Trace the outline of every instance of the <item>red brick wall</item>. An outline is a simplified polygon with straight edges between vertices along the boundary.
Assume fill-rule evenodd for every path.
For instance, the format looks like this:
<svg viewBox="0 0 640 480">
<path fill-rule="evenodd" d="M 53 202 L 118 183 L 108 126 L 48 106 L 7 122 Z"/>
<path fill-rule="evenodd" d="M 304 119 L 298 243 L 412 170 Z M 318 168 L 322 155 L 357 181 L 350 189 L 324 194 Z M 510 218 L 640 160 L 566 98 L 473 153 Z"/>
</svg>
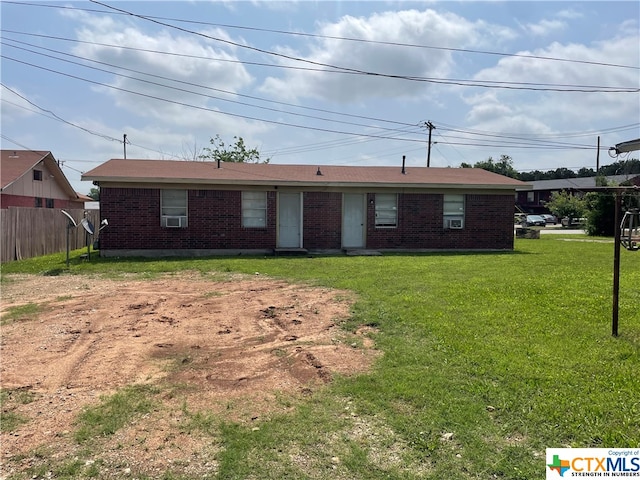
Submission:
<svg viewBox="0 0 640 480">
<path fill-rule="evenodd" d="M 341 236 L 342 226 L 342 193 L 336 192 L 305 192 L 303 199 L 303 243 L 305 248 L 310 249 L 340 249 L 342 240 Z"/>
<path fill-rule="evenodd" d="M 439 194 L 402 194 L 398 196 L 398 224 L 396 228 L 375 228 L 375 194 L 368 194 L 367 231 L 367 248 L 376 249 L 399 248 L 428 249 L 513 249 L 513 215 L 514 195 L 466 195 L 465 204 L 465 224 L 462 230 L 443 229 L 443 196 Z"/>
<path fill-rule="evenodd" d="M 35 197 L 6 194 L 2 194 L 0 197 L 0 208 L 17 207 L 22 207 L 35 208 Z M 84 209 L 84 201 L 74 201 L 63 199 L 57 199 L 57 198 L 52 200 L 54 201 L 53 208 L 72 209 Z M 46 208 L 46 198 L 42 198 L 42 208 Z"/>
<path fill-rule="evenodd" d="M 101 248 L 113 250 L 124 249 L 272 249 L 276 247 L 276 191 L 267 192 L 267 228 L 244 228 L 241 224 L 241 191 L 190 190 L 188 196 L 188 228 L 161 228 L 160 223 L 160 189 L 109 188 L 102 186 L 101 191 L 101 217 L 108 219 L 109 226 L 100 232 Z M 460 230 L 447 230 L 443 228 L 443 196 L 439 194 L 399 194 L 398 199 L 398 228 L 375 228 L 375 194 L 368 194 L 366 248 L 447 249 L 513 249 L 513 218 L 514 194 L 496 195 L 466 195 L 465 228 Z M 303 237 L 304 247 L 310 249 L 341 249 L 342 194 L 338 192 L 304 192 Z"/>
<path fill-rule="evenodd" d="M 11 206 L 18 207 L 27 207 L 31 208 L 35 207 L 35 200 L 33 197 L 21 196 L 17 195 L 1 194 L 0 199 L 1 208 L 7 208 Z"/>
<path fill-rule="evenodd" d="M 243 228 L 241 222 L 241 191 L 190 190 L 188 196 L 188 228 L 164 228 L 160 226 L 160 189 L 131 189 L 102 187 L 101 192 L 101 216 L 109 221 L 109 226 L 102 231 L 100 236 L 101 248 L 108 249 L 252 249 L 274 248 L 275 244 L 276 229 L 275 222 L 275 192 L 267 192 L 267 228 Z"/>
</svg>

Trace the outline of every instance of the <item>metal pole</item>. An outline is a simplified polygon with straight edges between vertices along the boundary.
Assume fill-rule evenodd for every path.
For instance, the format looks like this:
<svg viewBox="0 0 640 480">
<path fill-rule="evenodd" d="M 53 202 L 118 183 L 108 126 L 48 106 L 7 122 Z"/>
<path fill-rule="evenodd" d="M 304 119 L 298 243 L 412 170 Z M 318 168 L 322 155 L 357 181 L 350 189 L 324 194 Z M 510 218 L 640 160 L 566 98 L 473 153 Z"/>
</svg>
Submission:
<svg viewBox="0 0 640 480">
<path fill-rule="evenodd" d="M 430 161 L 432 140 L 432 131 L 435 127 L 429 120 L 426 124 L 429 130 L 428 144 L 427 161 L 427 167 L 430 167 Z"/>
<path fill-rule="evenodd" d="M 615 192 L 615 201 L 614 224 L 615 228 L 614 243 L 614 259 L 613 282 L 613 297 L 612 320 L 612 336 L 618 337 L 619 297 L 620 264 L 621 236 L 619 221 L 619 213 L 621 209 L 621 192 Z"/>
<path fill-rule="evenodd" d="M 70 258 L 69 260 L 70 254 L 70 231 L 71 225 L 69 221 L 67 224 L 66 250 L 66 264 L 67 268 L 69 268 Z"/>
</svg>

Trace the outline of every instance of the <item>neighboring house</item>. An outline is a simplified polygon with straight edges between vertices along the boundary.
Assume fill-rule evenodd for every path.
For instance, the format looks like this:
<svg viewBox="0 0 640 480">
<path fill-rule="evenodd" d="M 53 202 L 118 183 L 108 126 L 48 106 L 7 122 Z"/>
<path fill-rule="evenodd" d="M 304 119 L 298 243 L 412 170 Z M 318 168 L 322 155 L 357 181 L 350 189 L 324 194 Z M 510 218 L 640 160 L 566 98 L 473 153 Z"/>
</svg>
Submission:
<svg viewBox="0 0 640 480">
<path fill-rule="evenodd" d="M 84 208 L 84 197 L 76 193 L 64 174 L 51 152 L 47 151 L 13 150 L 1 150 L 0 175 L 1 182 L 0 191 L 0 207 L 4 209 L 11 207 L 21 207 L 79 209 Z"/>
<path fill-rule="evenodd" d="M 101 256 L 145 255 L 149 256 L 248 253 L 277 253 L 281 251 L 318 252 L 365 249 L 380 250 L 421 250 L 444 249 L 512 250 L 514 237 L 513 218 L 516 188 L 526 188 L 526 183 L 480 169 L 411 167 L 366 167 L 225 163 L 217 164 L 209 162 L 113 159 L 84 174 L 81 179 L 92 181 L 100 187 L 100 219 L 107 219 L 109 225 L 100 234 Z"/>
<path fill-rule="evenodd" d="M 586 189 L 596 187 L 596 177 L 582 177 L 578 178 L 560 179 L 533 181 L 529 183 L 532 188 L 528 191 L 518 191 L 516 199 L 516 205 L 522 211 L 528 213 L 550 213 L 545 205 L 551 198 L 552 193 L 565 190 L 580 191 L 580 189 Z M 608 183 L 612 183 L 618 185 L 640 185 L 640 174 L 631 174 L 627 175 L 614 175 L 605 177 Z"/>
</svg>

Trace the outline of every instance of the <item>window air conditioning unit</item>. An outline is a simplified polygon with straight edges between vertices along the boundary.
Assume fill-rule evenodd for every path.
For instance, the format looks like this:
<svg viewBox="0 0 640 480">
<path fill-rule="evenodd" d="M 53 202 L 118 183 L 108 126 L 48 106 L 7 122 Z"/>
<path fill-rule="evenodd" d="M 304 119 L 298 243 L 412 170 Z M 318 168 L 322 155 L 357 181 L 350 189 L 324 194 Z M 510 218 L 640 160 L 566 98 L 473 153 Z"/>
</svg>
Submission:
<svg viewBox="0 0 640 480">
<path fill-rule="evenodd" d="M 186 226 L 186 217 L 182 216 L 164 216 L 163 219 L 164 227 L 171 228 L 182 228 Z"/>
<path fill-rule="evenodd" d="M 463 227 L 463 219 L 461 218 L 455 218 L 453 219 L 449 219 L 448 226 L 451 229 L 462 229 Z"/>
</svg>

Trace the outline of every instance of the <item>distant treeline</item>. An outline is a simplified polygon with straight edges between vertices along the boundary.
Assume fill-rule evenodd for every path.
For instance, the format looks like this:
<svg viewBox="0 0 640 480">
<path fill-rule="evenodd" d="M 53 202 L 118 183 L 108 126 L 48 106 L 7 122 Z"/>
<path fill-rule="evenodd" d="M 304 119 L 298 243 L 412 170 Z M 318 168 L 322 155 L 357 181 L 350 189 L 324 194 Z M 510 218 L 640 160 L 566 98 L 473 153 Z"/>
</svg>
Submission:
<svg viewBox="0 0 640 480">
<path fill-rule="evenodd" d="M 495 161 L 490 157 L 485 161 L 478 162 L 473 165 L 462 163 L 461 168 L 480 168 L 523 181 L 531 181 L 560 179 L 584 177 L 593 177 L 599 175 L 604 176 L 640 174 L 640 160 L 636 159 L 617 161 L 609 165 L 601 166 L 598 172 L 591 168 L 582 167 L 576 172 L 567 168 L 559 168 L 545 172 L 537 170 L 528 172 L 519 172 L 513 168 L 513 161 L 511 157 L 506 155 L 502 155 L 499 161 Z"/>
</svg>

